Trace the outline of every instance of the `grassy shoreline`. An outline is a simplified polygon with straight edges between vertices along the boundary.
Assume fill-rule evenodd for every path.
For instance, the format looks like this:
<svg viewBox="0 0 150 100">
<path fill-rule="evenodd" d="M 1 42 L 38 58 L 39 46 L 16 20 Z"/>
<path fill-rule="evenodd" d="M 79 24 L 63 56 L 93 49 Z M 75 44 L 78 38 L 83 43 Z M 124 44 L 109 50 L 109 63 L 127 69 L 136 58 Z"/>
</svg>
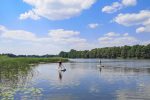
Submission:
<svg viewBox="0 0 150 100">
<path fill-rule="evenodd" d="M 5 56 L 0 56 L 0 67 L 21 67 L 34 65 L 42 63 L 55 63 L 61 60 L 63 62 L 67 62 L 68 60 L 69 59 L 58 57 L 54 57 L 46 58 L 42 58 L 28 57 L 20 57 L 16 58 Z"/>
</svg>

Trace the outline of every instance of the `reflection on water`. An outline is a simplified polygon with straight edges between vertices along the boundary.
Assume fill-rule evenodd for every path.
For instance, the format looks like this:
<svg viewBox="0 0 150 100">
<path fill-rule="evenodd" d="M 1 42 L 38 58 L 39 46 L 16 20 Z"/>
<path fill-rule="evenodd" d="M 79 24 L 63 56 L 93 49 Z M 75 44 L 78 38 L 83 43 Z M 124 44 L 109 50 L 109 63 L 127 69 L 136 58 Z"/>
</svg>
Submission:
<svg viewBox="0 0 150 100">
<path fill-rule="evenodd" d="M 42 64 L 34 67 L 14 68 L 4 68 L 0 67 L 0 99 L 9 100 L 7 99 L 23 100 L 21 99 L 30 100 L 84 100 L 82 99 L 89 100 L 99 100 L 100 98 L 103 100 L 139 100 L 143 99 L 148 100 L 150 99 L 150 60 L 116 60 L 102 59 L 102 65 L 105 67 L 99 66 L 99 59 L 71 59 L 71 63 L 64 63 L 64 67 L 68 70 L 65 72 L 57 70 L 58 64 L 52 63 L 54 64 Z"/>
<path fill-rule="evenodd" d="M 60 82 L 61 81 L 63 77 L 63 73 L 67 71 L 65 70 L 59 70 L 58 72 Z"/>
</svg>

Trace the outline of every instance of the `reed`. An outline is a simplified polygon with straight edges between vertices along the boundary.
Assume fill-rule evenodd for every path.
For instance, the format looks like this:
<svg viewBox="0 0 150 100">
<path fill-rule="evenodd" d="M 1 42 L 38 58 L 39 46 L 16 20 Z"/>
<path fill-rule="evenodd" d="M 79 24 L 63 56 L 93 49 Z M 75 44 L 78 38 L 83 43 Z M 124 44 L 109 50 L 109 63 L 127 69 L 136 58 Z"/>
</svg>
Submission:
<svg viewBox="0 0 150 100">
<path fill-rule="evenodd" d="M 22 67 L 34 65 L 42 63 L 55 63 L 61 60 L 62 62 L 66 62 L 69 60 L 65 58 L 56 57 L 46 58 L 39 58 L 29 57 L 25 57 L 13 58 L 6 56 L 0 56 L 0 67 L 8 67 L 6 68 L 13 67 Z"/>
</svg>

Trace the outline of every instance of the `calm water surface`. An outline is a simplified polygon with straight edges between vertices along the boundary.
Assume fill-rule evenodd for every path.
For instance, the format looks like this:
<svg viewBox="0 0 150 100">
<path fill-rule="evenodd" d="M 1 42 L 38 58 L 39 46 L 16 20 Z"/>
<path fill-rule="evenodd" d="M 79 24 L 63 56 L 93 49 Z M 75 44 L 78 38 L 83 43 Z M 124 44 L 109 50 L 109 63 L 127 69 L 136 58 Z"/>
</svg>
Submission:
<svg viewBox="0 0 150 100">
<path fill-rule="evenodd" d="M 67 68 L 67 72 L 61 72 L 57 70 L 58 64 L 55 63 L 51 64 L 41 64 L 33 67 L 27 68 L 0 69 L 0 100 L 7 100 L 11 99 L 20 100 L 150 100 L 150 60 L 116 60 L 102 59 L 102 63 L 105 67 L 99 68 L 99 59 L 70 59 L 71 62 L 62 64 Z"/>
</svg>

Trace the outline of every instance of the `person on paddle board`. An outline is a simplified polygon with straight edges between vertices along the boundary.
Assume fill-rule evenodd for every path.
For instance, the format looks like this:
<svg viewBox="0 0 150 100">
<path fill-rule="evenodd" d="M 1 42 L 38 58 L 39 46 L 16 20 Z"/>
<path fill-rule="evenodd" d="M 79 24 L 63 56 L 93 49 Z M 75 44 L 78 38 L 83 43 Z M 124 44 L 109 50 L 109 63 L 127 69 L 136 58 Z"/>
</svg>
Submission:
<svg viewBox="0 0 150 100">
<path fill-rule="evenodd" d="M 63 65 L 61 60 L 57 63 L 59 63 L 58 69 L 65 72 L 66 70 L 66 69 Z"/>
<path fill-rule="evenodd" d="M 99 59 L 99 62 L 101 66 L 101 59 Z"/>
</svg>

